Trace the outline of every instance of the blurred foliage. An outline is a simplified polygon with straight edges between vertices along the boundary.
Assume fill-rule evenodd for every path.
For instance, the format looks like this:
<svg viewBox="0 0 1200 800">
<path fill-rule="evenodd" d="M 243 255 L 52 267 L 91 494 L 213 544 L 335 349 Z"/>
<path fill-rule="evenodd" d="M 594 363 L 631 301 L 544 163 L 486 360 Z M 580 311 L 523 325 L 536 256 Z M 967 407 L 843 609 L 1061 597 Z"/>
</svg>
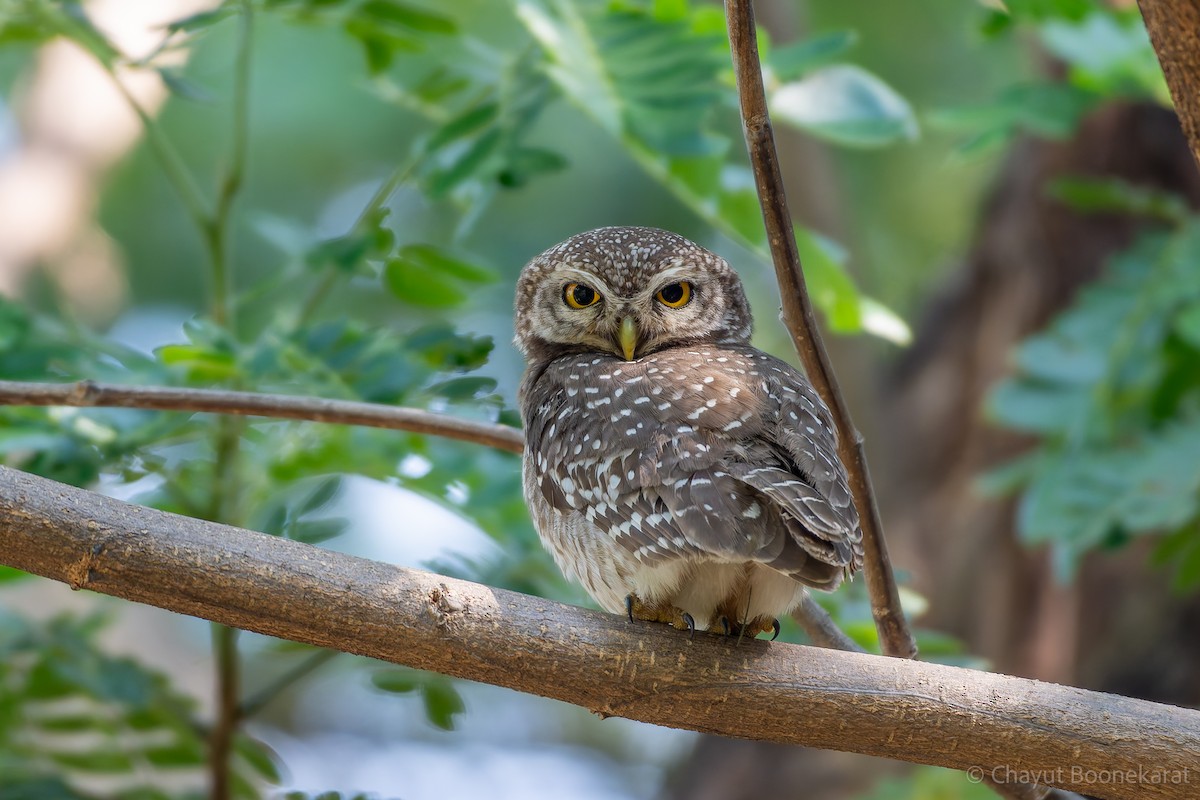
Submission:
<svg viewBox="0 0 1200 800">
<path fill-rule="evenodd" d="M 36 627 L 7 612 L 0 612 L 0 775 L 4 775 L 0 798 L 90 798 L 99 796 L 129 800 L 204 797 L 199 790 L 179 792 L 179 783 L 199 785 L 206 762 L 206 729 L 195 713 L 195 702 L 173 690 L 167 677 L 148 670 L 130 659 L 108 656 L 96 648 L 94 638 L 104 623 L 103 617 L 57 618 Z M 231 768 L 232 785 L 237 798 L 255 798 L 264 784 L 278 784 L 280 777 L 272 752 L 248 736 L 239 735 Z M 73 784 L 88 777 L 107 776 L 120 788 L 95 796 L 72 788 Z"/>
<path fill-rule="evenodd" d="M 1172 564 L 1179 589 L 1200 587 L 1200 379 L 1200 223 L 1180 198 L 1114 180 L 1081 177 L 1060 180 L 1046 191 L 1081 212 L 1144 218 L 1151 226 L 1128 249 L 1111 260 L 1100 279 L 1080 291 L 1074 302 L 1042 331 L 1023 342 L 1014 354 L 1015 374 L 992 390 L 986 410 L 998 424 L 1039 437 L 1032 452 L 984 477 L 981 487 L 994 493 L 1021 491 L 1017 528 L 1027 542 L 1051 546 L 1058 575 L 1069 579 L 1084 553 L 1120 546 L 1134 536 L 1156 533 L 1164 536 L 1159 558 Z M 1006 138 L 1018 129 L 1058 138 L 1073 134 L 1082 116 L 1101 103 L 1139 99 L 1169 104 L 1165 83 L 1136 8 L 1118 9 L 1088 0 L 1009 3 L 1011 13 L 991 12 L 984 25 L 988 34 L 1003 35 L 1019 28 L 1032 28 L 1047 51 L 1067 65 L 1063 81 L 1035 86 L 1017 85 L 1008 90 L 980 138 Z"/>
<path fill-rule="evenodd" d="M 991 102 L 944 109 L 929 115 L 930 123 L 947 130 L 971 132 L 971 136 L 956 149 L 959 156 L 973 156 L 1008 143 L 1018 132 L 1056 139 L 1070 138 L 1082 118 L 1101 104 L 1116 99 L 1146 99 L 1169 107 L 1171 103 L 1165 80 L 1136 6 L 1104 3 L 1097 0 L 1028 1 L 1006 3 L 1007 9 L 988 11 L 981 27 L 986 35 L 996 38 L 1030 30 L 1046 53 L 1062 62 L 1064 69 L 1060 79 L 1042 78 L 1010 84 Z"/>
<path fill-rule="evenodd" d="M 485 371 L 494 346 L 490 337 L 460 330 L 452 313 L 491 293 L 502 272 L 466 244 L 472 231 L 500 197 L 568 169 L 570 153 L 548 142 L 540 127 L 547 109 L 564 104 L 610 137 L 649 177 L 704 223 L 763 255 L 766 241 L 751 177 L 741 152 L 737 106 L 720 8 L 683 2 L 586 2 L 514 0 L 497 32 L 464 25 L 457 9 L 401 0 L 231 0 L 165 26 L 160 47 L 134 61 L 109 42 L 77 2 L 6 0 L 0 13 L 0 43 L 27 49 L 64 37 L 80 45 L 114 76 L 127 69 L 155 72 L 173 97 L 159 118 L 141 113 L 156 177 L 175 193 L 199 243 L 198 265 L 209 278 L 207 312 L 189 318 L 178 336 L 147 354 L 118 344 L 59 314 L 0 299 L 0 374 L 10 379 L 247 388 L 411 406 L 511 424 L 519 421 Z M 527 592 L 579 600 L 579 589 L 566 586 L 539 545 L 521 498 L 519 462 L 509 454 L 399 432 L 137 410 L 0 407 L 0 457 L 3 463 L 75 485 L 99 485 L 156 508 L 250 527 L 314 545 L 337 539 L 350 524 L 339 501 L 347 474 L 372 478 L 416 492 L 469 519 L 499 543 L 499 555 L 435 564 L 443 571 Z M 199 767 L 206 758 L 202 727 L 165 680 L 126 660 L 109 660 L 94 649 L 95 621 L 59 621 L 40 628 L 13 619 L 15 653 L 0 692 L 12 736 L 0 739 L 0 763 L 23 764 L 22 791 L 76 791 L 76 772 L 128 773 L 136 766 Z M 384 180 L 341 230 L 321 232 L 287 205 L 257 206 L 244 177 L 274 155 L 247 146 L 250 125 L 261 123 L 252 102 L 257 27 L 269 26 L 336 32 L 358 48 L 363 80 L 381 109 L 401 109 L 414 120 Z M 842 60 L 856 38 L 843 30 L 775 50 L 764 37 L 771 97 L 782 122 L 839 144 L 874 148 L 917 134 L 909 103 L 872 73 Z M 861 295 L 845 270 L 847 251 L 828 238 L 798 228 L 815 299 L 834 329 L 904 340 L 908 329 L 882 305 Z M 465 708 L 451 680 L 390 667 L 372 674 L 381 691 L 418 696 L 430 724 L 449 730 Z M 239 798 L 257 796 L 262 781 L 278 781 L 271 755 L 244 738 L 230 763 Z M 111 737 L 84 753 L 60 752 L 35 729 L 69 724 Z M 329 315 L 330 295 L 367 291 L 395 323 L 381 324 L 368 314 Z M 445 227 L 394 213 L 397 196 L 416 196 L 454 222 Z M 326 656 L 314 650 L 251 708 L 324 663 Z M 189 135 L 200 129 L 229 150 L 213 160 L 188 150 Z M 66 717 L 41 715 L 41 702 L 81 696 L 90 700 Z M 219 66 L 231 79 L 224 85 L 204 61 L 214 40 L 235 56 Z M 133 784 L 106 797 L 165 797 Z M 286 153 L 289 131 L 280 129 L 272 150 Z M 169 122 L 181 113 L 195 121 L 185 130 Z M 195 177 L 212 173 L 215 194 Z M 165 54 L 188 53 L 187 67 Z M 0 580 L 18 580 L 22 574 L 6 569 Z"/>
<path fill-rule="evenodd" d="M 933 767 L 920 766 L 913 769 L 910 774 L 902 778 L 883 779 L 869 792 L 861 796 L 861 800 L 908 800 L 912 798 L 922 800 L 988 800 L 997 796 L 994 791 L 961 772 Z"/>
<path fill-rule="evenodd" d="M 992 418 L 1005 426 L 1039 436 L 1038 446 L 1030 453 L 986 476 L 984 486 L 992 491 L 1023 490 L 1018 519 L 1020 533 L 1031 543 L 1052 545 L 1060 575 L 1069 576 L 1084 552 L 1121 545 L 1132 535 L 1168 533 L 1166 543 L 1180 588 L 1200 586 L 1200 387 L 1200 225 L 1200 217 L 1182 217 L 1165 229 L 1142 235 L 1132 247 L 1112 260 L 1101 279 L 1081 290 L 1075 302 L 1044 331 L 1024 341 L 1014 355 L 1016 374 L 995 388 L 987 406 Z M 1127 212 L 1168 209 L 1179 214 L 1180 202 L 1108 182 L 1091 185 L 1075 181 L 1063 195 L 1082 208 L 1111 208 L 1125 197 Z"/>
<path fill-rule="evenodd" d="M 449 731 L 455 728 L 454 716 L 465 712 L 465 706 L 452 681 L 444 676 L 424 671 L 398 668 L 388 668 L 375 671 L 371 677 L 372 685 L 381 691 L 393 694 L 417 694 L 421 697 L 427 718 L 431 724 L 443 730 Z"/>
<path fill-rule="evenodd" d="M 559 219 L 520 204 L 532 187 L 552 198 L 587 196 L 586 177 L 611 168 L 592 151 L 629 160 L 645 182 L 607 202 L 639 209 L 666 206 L 765 260 L 766 241 L 743 148 L 721 9 L 685 0 L 523 0 L 446 4 L 408 0 L 232 0 L 164 27 L 161 47 L 134 62 L 93 27 L 79 2 L 0 0 L 0 69 L 28 69 L 42 43 L 70 38 L 107 68 L 153 71 L 173 95 L 159 116 L 146 116 L 147 142 L 112 175 L 99 217 L 126 254 L 137 299 L 187 295 L 192 308 L 208 307 L 151 354 L 132 349 L 79 324 L 72 315 L 0 299 L 0 377 L 11 379 L 244 388 L 404 405 L 516 425 L 491 337 L 472 332 L 483 312 L 507 314 L 508 256 L 480 228 L 522 225 L 545 244 Z M 1110 266 L 1109 275 L 1049 330 L 1018 353 L 1019 374 L 997 390 L 990 408 L 997 421 L 1044 437 L 1034 455 L 989 479 L 993 488 L 1022 489 L 1022 530 L 1031 541 L 1051 541 L 1067 566 L 1084 552 L 1148 530 L 1167 532 L 1162 550 L 1185 586 L 1200 583 L 1199 476 L 1195 386 L 1200 345 L 1200 292 L 1194 270 L 1200 228 L 1177 200 L 1133 187 L 1079 180 L 1053 187 L 1064 202 L 1099 213 L 1136 213 L 1163 225 Z M 579 603 L 540 547 L 521 498 L 519 460 L 508 454 L 400 432 L 135 410 L 0 407 L 0 462 L 75 485 L 101 486 L 157 508 L 239 524 L 311 544 L 330 543 L 347 529 L 342 496 L 348 475 L 372 478 L 419 494 L 474 523 L 500 545 L 493 557 L 442 559 L 440 572 Z M 0 771 L 0 797 L 77 796 L 76 775 L 195 767 L 205 758 L 202 724 L 163 677 L 96 649 L 97 619 L 59 620 L 41 627 L 0 616 Z M 1090 0 L 1008 0 L 1006 12 L 983 10 L 982 32 L 996 42 L 1027 31 L 1067 66 L 1060 81 L 1021 78 L 989 101 L 926 115 L 926 126 L 969 133 L 962 155 L 991 151 L 1019 132 L 1064 138 L 1097 103 L 1133 96 L 1166 102 L 1162 79 L 1135 13 Z M 911 142 L 921 132 L 909 97 L 872 71 L 880 50 L 901 46 L 900 68 L 913 69 L 911 36 L 878 37 L 858 52 L 859 32 L 836 19 L 799 41 L 777 45 L 762 31 L 765 84 L 778 123 L 857 153 L 859 224 L 876 226 L 875 198 L 899 190 L 905 212 L 917 208 L 909 182 L 874 174 L 878 147 Z M 909 329 L 887 306 L 860 291 L 848 272 L 849 250 L 829 237 L 798 225 L 797 237 L 814 300 L 832 330 L 905 342 Z M 417 697 L 430 724 L 450 730 L 465 709 L 452 681 L 412 670 L 373 667 L 371 681 L 380 691 Z M 354 101 L 387 125 L 322 124 L 313 135 L 337 140 L 338 152 L 314 157 L 295 142 L 348 92 L 339 72 L 294 44 L 320 41 L 323 59 L 353 58 Z M 919 768 L 910 778 L 882 783 L 872 797 L 975 797 L 959 775 Z M 279 778 L 270 752 L 243 736 L 231 765 L 242 797 Z M 878 645 L 861 583 L 822 600 L 864 647 Z M 921 237 L 905 232 L 903 247 L 876 242 L 879 284 L 916 271 L 895 253 Z M 978 665 L 937 632 L 920 632 L 921 652 L 938 660 Z M 258 110 L 259 83 L 231 68 L 240 52 L 273 92 L 304 91 Z M 922 37 L 958 10 L 943 15 L 883 14 L 864 25 L 922 25 Z M 243 90 L 253 96 L 244 176 L 233 153 L 247 132 L 236 102 Z M 57 736 L 86 731 L 88 753 L 55 750 Z M 935 199 L 966 219 L 959 193 L 938 185 Z M 233 292 L 213 291 L 226 261 L 233 265 Z M 133 784 L 106 797 L 166 797 Z M 818 18 L 850 13 L 839 3 L 816 12 Z M 356 181 L 377 187 L 368 197 L 349 190 Z M 158 218 L 159 207 L 191 210 Z M 248 13 L 260 34 L 246 39 Z M 24 575 L 0 568 L 1 583 Z M 237 198 L 231 219 L 219 211 Z"/>
</svg>

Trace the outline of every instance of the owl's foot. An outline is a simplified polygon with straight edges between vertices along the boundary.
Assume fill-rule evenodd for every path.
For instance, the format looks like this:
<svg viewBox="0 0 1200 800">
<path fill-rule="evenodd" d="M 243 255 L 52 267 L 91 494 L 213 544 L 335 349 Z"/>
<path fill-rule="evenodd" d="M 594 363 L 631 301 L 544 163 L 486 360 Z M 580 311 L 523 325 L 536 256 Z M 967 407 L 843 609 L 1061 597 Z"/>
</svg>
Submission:
<svg viewBox="0 0 1200 800">
<path fill-rule="evenodd" d="M 780 630 L 780 624 L 777 619 L 763 615 L 756 618 L 746 625 L 740 625 L 730 621 L 729 617 L 722 615 L 718 621 L 722 633 L 726 636 L 735 636 L 740 639 L 745 636 L 753 638 L 770 630 L 773 634 L 771 640 L 772 642 L 778 637 Z"/>
<path fill-rule="evenodd" d="M 678 630 L 687 630 L 690 638 L 694 638 L 696 626 L 694 619 L 690 614 L 675 606 L 668 604 L 646 604 L 634 594 L 629 594 L 625 600 L 626 612 L 631 622 L 635 619 L 670 624 Z"/>
</svg>

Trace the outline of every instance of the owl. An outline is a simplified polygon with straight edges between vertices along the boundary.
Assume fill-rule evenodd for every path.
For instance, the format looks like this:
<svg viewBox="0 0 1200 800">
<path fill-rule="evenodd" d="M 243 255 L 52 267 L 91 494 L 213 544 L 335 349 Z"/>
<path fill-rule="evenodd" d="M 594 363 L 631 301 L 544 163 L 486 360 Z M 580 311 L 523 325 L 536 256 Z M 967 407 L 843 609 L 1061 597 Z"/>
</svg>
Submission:
<svg viewBox="0 0 1200 800">
<path fill-rule="evenodd" d="M 515 297 L 515 340 L 527 363 L 519 395 L 527 442 L 523 462 L 524 493 L 540 538 L 566 576 L 577 579 L 602 609 L 634 618 L 669 623 L 682 630 L 754 636 L 779 629 L 778 619 L 801 602 L 805 585 L 830 591 L 862 565 L 861 532 L 829 411 L 806 378 L 790 365 L 750 346 L 752 317 L 740 280 L 724 259 L 678 235 L 653 228 L 610 227 L 579 234 L 535 257 L 521 272 Z"/>
</svg>

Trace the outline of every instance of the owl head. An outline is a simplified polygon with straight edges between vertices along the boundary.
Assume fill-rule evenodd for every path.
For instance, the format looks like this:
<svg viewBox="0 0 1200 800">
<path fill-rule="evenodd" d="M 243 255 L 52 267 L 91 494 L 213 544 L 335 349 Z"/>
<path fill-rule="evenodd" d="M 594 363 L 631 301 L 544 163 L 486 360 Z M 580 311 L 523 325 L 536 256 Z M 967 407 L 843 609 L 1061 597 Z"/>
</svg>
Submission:
<svg viewBox="0 0 1200 800">
<path fill-rule="evenodd" d="M 738 276 L 721 257 L 672 232 L 646 227 L 606 227 L 578 234 L 537 256 L 522 271 L 516 289 L 516 344 L 531 364 L 567 353 L 604 352 L 631 361 L 666 347 L 703 342 L 748 344 L 752 325 L 751 313 Z"/>
</svg>

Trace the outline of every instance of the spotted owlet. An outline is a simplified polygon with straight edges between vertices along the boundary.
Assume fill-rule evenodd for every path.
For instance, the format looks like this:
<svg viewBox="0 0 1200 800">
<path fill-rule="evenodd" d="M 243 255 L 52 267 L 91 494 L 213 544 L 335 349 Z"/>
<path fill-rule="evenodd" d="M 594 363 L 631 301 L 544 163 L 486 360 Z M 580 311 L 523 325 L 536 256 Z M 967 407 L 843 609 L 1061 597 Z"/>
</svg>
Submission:
<svg viewBox="0 0 1200 800">
<path fill-rule="evenodd" d="M 675 234 L 651 228 L 610 227 L 579 234 L 537 256 L 522 271 L 516 291 L 516 342 L 528 362 L 519 397 L 525 427 L 524 492 L 541 539 L 565 574 L 578 580 L 604 610 L 689 628 L 752 635 L 778 629 L 777 619 L 801 602 L 804 585 L 831 590 L 862 563 L 861 532 L 828 410 L 805 377 L 789 365 L 750 346 L 752 317 L 738 276 L 722 258 Z"/>
</svg>

